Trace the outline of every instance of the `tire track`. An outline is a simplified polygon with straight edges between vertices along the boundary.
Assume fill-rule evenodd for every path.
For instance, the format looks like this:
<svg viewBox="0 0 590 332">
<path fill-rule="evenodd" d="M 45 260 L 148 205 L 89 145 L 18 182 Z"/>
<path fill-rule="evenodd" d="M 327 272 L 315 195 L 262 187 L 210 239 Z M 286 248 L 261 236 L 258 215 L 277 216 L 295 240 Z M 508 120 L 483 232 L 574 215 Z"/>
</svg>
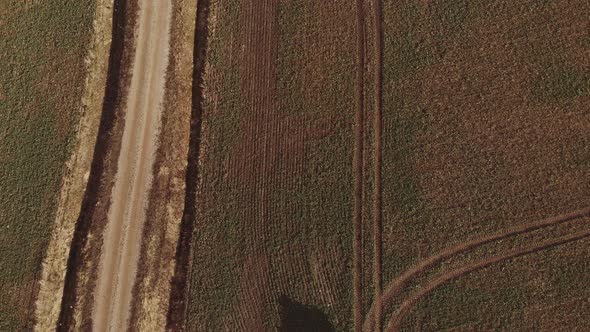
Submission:
<svg viewBox="0 0 590 332">
<path fill-rule="evenodd" d="M 453 281 L 466 274 L 480 270 L 497 263 L 522 256 L 533 253 L 556 246 L 583 239 L 590 236 L 590 230 L 585 230 L 568 236 L 564 236 L 556 239 L 543 242 L 541 244 L 528 248 L 513 251 L 507 254 L 497 256 L 479 261 L 446 273 L 430 282 L 428 285 L 403 302 L 397 311 L 392 315 L 386 331 L 390 332 L 399 331 L 401 324 L 408 313 L 418 302 L 427 296 L 439 287 L 450 281 Z"/>
<path fill-rule="evenodd" d="M 551 226 L 558 225 L 582 217 L 590 215 L 590 207 L 578 210 L 529 224 L 517 226 L 507 230 L 459 244 L 421 261 L 416 265 L 405 272 L 396 279 L 390 282 L 381 299 L 381 311 L 389 307 L 396 296 L 415 278 L 433 266 L 455 255 L 463 253 L 480 246 L 499 240 L 513 236 L 530 232 Z M 374 314 L 377 309 L 377 304 L 373 302 L 363 328 L 364 331 L 372 331 L 375 325 Z"/>
<path fill-rule="evenodd" d="M 382 42 L 383 38 L 382 25 L 382 17 L 381 0 L 373 0 L 374 37 L 374 55 L 375 59 L 374 92 L 375 103 L 374 126 L 374 182 L 375 184 L 373 202 L 373 215 L 374 219 L 373 226 L 373 253 L 374 251 L 373 266 L 374 302 L 380 304 L 382 295 L 382 89 L 383 59 L 383 49 Z M 375 310 L 375 331 L 381 331 L 381 306 L 377 304 L 377 310 Z"/>
<path fill-rule="evenodd" d="M 354 328 L 356 332 L 362 332 L 363 309 L 362 270 L 362 211 L 363 169 L 362 165 L 363 161 L 363 139 L 364 107 L 363 103 L 364 93 L 364 67 L 365 63 L 364 54 L 365 50 L 364 21 L 364 7 L 363 0 L 356 0 L 357 32 L 357 59 L 356 92 L 355 138 L 353 164 L 355 177 L 354 192 L 355 198 L 353 222 L 353 293 L 354 297 L 353 308 Z"/>
</svg>

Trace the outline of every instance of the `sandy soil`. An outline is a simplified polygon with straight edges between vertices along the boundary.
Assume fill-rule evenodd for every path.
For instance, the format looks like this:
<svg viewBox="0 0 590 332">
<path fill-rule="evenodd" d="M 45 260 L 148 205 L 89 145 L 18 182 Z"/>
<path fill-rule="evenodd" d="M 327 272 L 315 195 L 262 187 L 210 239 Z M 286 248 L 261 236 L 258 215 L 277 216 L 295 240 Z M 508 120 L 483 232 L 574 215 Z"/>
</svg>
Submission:
<svg viewBox="0 0 590 332">
<path fill-rule="evenodd" d="M 169 33 L 171 17 L 171 3 L 167 1 L 157 2 L 145 0 L 140 3 L 136 50 L 131 83 L 128 100 L 121 152 L 119 157 L 116 181 L 113 189 L 111 206 L 108 214 L 109 221 L 105 232 L 97 286 L 94 292 L 93 331 L 113 331 L 126 330 L 130 311 L 132 290 L 135 280 L 147 200 L 152 180 L 152 170 L 160 126 L 169 46 Z"/>
</svg>

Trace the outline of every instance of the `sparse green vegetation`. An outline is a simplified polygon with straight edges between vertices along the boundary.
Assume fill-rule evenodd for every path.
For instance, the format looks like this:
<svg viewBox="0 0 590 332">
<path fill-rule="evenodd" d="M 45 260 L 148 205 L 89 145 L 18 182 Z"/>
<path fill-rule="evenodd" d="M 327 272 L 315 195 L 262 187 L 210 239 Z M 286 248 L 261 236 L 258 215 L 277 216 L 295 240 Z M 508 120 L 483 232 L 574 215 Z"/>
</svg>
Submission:
<svg viewBox="0 0 590 332">
<path fill-rule="evenodd" d="M 203 159 L 199 233 L 195 242 L 195 253 L 189 321 L 189 328 L 214 329 L 225 324 L 232 327 L 241 319 L 270 330 L 276 329 L 279 312 L 277 298 L 281 295 L 321 310 L 338 331 L 352 329 L 352 244 L 354 96 L 356 14 L 335 5 L 315 6 L 313 1 L 279 2 L 276 19 L 268 16 L 247 20 L 254 12 L 247 2 L 235 0 L 229 3 L 212 2 L 216 25 L 211 35 L 208 52 L 211 74 L 205 84 L 214 97 L 206 100 L 203 143 L 208 149 Z M 580 138 L 587 118 L 575 101 L 588 93 L 588 74 L 561 64 L 541 68 L 548 58 L 544 54 L 549 46 L 560 44 L 558 59 L 575 59 L 575 50 L 555 32 L 561 23 L 560 4 L 540 5 L 538 0 L 525 2 L 448 0 L 442 1 L 405 1 L 394 3 L 383 1 L 384 55 L 383 80 L 383 280 L 385 285 L 417 262 L 449 246 L 520 223 L 529 222 L 582 207 L 590 188 L 575 179 L 587 173 L 588 157 L 587 139 L 567 137 L 546 122 L 549 118 L 576 129 Z M 530 305 L 546 305 L 547 299 L 534 298 L 524 278 L 534 259 L 502 263 L 443 286 L 417 307 L 406 324 L 413 324 L 426 314 L 425 330 L 442 330 L 469 326 L 523 329 L 532 326 L 523 321 L 514 322 L 510 313 L 524 313 Z M 366 14 L 365 105 L 363 179 L 363 304 L 372 302 L 372 230 L 374 121 L 374 24 L 369 5 Z M 451 262 L 463 263 L 527 243 L 526 237 L 487 245 Z M 321 267 L 341 273 L 324 284 L 318 282 L 312 257 L 335 255 L 338 259 Z M 311 139 L 315 124 L 328 118 L 335 128 L 327 134 Z M 562 107 L 568 100 L 572 118 L 559 118 L 562 113 L 544 106 Z M 565 273 L 553 283 L 567 283 L 572 277 Z M 338 299 L 333 304 L 321 296 L 329 292 Z M 216 280 L 211 292 L 201 288 L 210 280 Z M 579 273 L 579 262 L 572 260 L 572 275 Z M 552 229 L 542 235 L 549 237 L 560 232 Z M 554 256 L 559 257 L 565 252 L 555 248 Z M 538 24 L 548 21 L 552 24 L 550 29 Z M 274 34 L 266 30 L 270 26 L 279 32 Z M 445 265 L 434 270 L 442 274 Z M 255 30 L 259 39 L 248 35 Z M 432 274 L 418 281 L 427 282 Z M 304 136 L 303 145 L 295 144 Z"/>
<path fill-rule="evenodd" d="M 546 65 L 545 71 L 540 74 L 534 87 L 533 93 L 535 97 L 545 102 L 559 102 L 566 101 L 572 98 L 587 95 L 590 91 L 590 73 L 570 68 L 564 68 L 557 64 Z"/>
<path fill-rule="evenodd" d="M 384 2 L 384 170 L 384 276 L 386 284 L 416 262 L 442 249 L 482 234 L 490 234 L 514 224 L 526 222 L 582 207 L 587 203 L 590 187 L 580 184 L 580 175 L 587 174 L 588 146 L 582 127 L 587 128 L 590 121 L 579 97 L 588 95 L 588 73 L 572 64 L 582 50 L 566 38 L 567 30 L 561 17 L 564 8 L 498 1 L 407 1 L 395 5 Z M 477 279 L 466 276 L 437 290 L 412 313 L 405 326 L 410 331 L 420 319 L 424 330 L 470 329 L 528 329 L 532 323 L 525 321 L 516 322 L 514 317 L 525 312 L 528 306 L 543 307 L 553 304 L 550 298 L 533 297 L 534 287 L 527 284 L 527 273 L 534 275 L 536 261 L 545 254 L 536 254 L 531 260 L 522 259 L 477 273 Z M 565 284 L 582 271 L 581 263 L 565 254 L 568 249 L 557 248 L 551 256 L 562 261 L 554 267 L 570 264 L 555 282 Z M 575 291 L 586 292 L 574 284 L 554 301 L 564 301 Z M 510 40 L 516 31 L 531 39 L 527 42 Z M 488 252 L 482 251 L 469 258 L 484 257 Z M 518 76 L 528 71 L 535 73 L 524 79 Z M 550 28 L 538 24 L 548 21 L 553 22 Z M 551 230 L 544 234 L 550 238 L 557 230 Z M 511 270 L 512 278 L 505 278 L 506 270 Z M 515 239 L 515 243 L 526 245 L 526 241 Z M 572 20 L 584 19 L 576 15 Z M 472 280 L 468 287 L 464 280 Z M 526 60 L 519 57 L 526 53 Z"/>
<path fill-rule="evenodd" d="M 352 229 L 348 227 L 352 205 L 351 132 L 347 129 L 352 123 L 349 113 L 353 104 L 354 90 L 354 55 L 347 51 L 354 46 L 353 21 L 338 21 L 337 16 L 353 17 L 354 13 L 343 10 L 344 2 L 320 6 L 312 1 L 267 3 L 269 13 L 276 13 L 276 17 L 258 18 L 253 22 L 247 17 L 252 9 L 248 2 L 238 1 L 228 3 L 211 1 L 211 13 L 216 22 L 210 31 L 208 54 L 211 75 L 205 82 L 205 92 L 210 98 L 205 101 L 202 143 L 207 152 L 203 157 L 201 198 L 213 203 L 204 205 L 199 199 L 195 248 L 217 248 L 205 252 L 195 249 L 188 323 L 189 329 L 217 330 L 228 324 L 232 326 L 242 320 L 273 331 L 279 324 L 279 296 L 285 295 L 303 304 L 318 307 L 338 330 L 348 330 L 352 321 L 345 318 L 351 309 L 351 300 L 340 301 L 342 296 L 350 300 L 350 258 Z M 270 45 L 254 39 L 254 30 L 264 40 L 276 38 Z M 205 285 L 208 280 L 215 280 L 215 286 L 204 291 L 199 285 Z M 228 45 L 243 45 L 249 39 L 253 44 L 243 46 L 245 51 Z M 332 255 L 342 251 L 342 260 L 332 261 Z M 262 24 L 270 24 L 277 30 L 272 32 Z M 269 57 L 271 64 L 265 69 L 266 59 L 260 57 Z M 255 59 L 249 52 L 260 52 Z M 329 302 L 325 294 L 334 294 Z M 261 327 L 248 325 L 253 331 Z"/>
<path fill-rule="evenodd" d="M 61 1 L 57 0 L 33 1 L 7 0 L 0 5 L 0 189 L 0 322 L 0 331 L 15 331 L 30 327 L 36 280 L 39 275 L 44 251 L 49 239 L 65 163 L 72 145 L 73 130 L 79 115 L 84 76 L 84 59 L 89 41 L 94 7 L 92 1 Z"/>
<path fill-rule="evenodd" d="M 491 291 L 477 287 L 481 285 L 466 285 L 464 280 L 459 280 L 448 284 L 442 287 L 431 297 L 422 302 L 419 306 L 417 312 L 427 315 L 431 318 L 425 321 L 424 328 L 428 330 L 435 330 L 441 327 L 449 328 L 450 327 L 467 326 L 471 323 L 484 322 L 491 319 L 493 320 L 498 317 L 507 316 L 515 312 L 524 308 L 522 289 L 510 287 L 500 288 L 492 292 Z M 467 276 L 465 279 L 471 279 Z"/>
<path fill-rule="evenodd" d="M 202 121 L 187 323 L 187 330 L 274 330 L 289 327 L 289 319 L 308 318 L 340 332 L 353 328 L 353 218 L 355 198 L 362 201 L 361 284 L 364 307 L 373 302 L 373 202 L 376 188 L 382 188 L 383 284 L 387 285 L 410 267 L 450 246 L 504 229 L 585 207 L 590 196 L 590 139 L 590 113 L 586 110 L 590 84 L 587 59 L 590 37 L 579 29 L 587 23 L 588 1 L 428 0 L 383 1 L 383 87 L 376 86 L 373 4 L 365 0 L 364 105 L 363 144 L 355 145 L 356 19 L 355 4 L 350 1 L 209 0 L 209 17 Z M 72 147 L 84 83 L 84 61 L 90 37 L 94 7 L 93 0 L 2 1 L 0 11 L 0 331 L 30 330 L 36 279 L 50 234 L 65 163 Z M 568 311 L 560 306 L 590 295 L 582 277 L 589 274 L 587 240 L 499 263 L 473 273 L 466 273 L 434 290 L 412 309 L 402 325 L 409 330 L 418 324 L 425 330 L 551 330 L 548 320 L 535 320 L 535 310 Z M 484 258 L 583 228 L 561 225 L 498 241 L 450 258 L 416 278 L 403 295 L 410 295 L 441 274 Z M 383 92 L 382 182 L 375 181 L 375 100 L 375 92 Z M 354 146 L 362 146 L 362 180 L 353 165 Z M 354 196 L 355 179 L 362 181 L 362 197 Z M 395 306 L 405 300 L 394 298 Z M 383 313 L 389 319 L 392 308 Z M 576 325 L 576 316 L 567 324 Z"/>
</svg>

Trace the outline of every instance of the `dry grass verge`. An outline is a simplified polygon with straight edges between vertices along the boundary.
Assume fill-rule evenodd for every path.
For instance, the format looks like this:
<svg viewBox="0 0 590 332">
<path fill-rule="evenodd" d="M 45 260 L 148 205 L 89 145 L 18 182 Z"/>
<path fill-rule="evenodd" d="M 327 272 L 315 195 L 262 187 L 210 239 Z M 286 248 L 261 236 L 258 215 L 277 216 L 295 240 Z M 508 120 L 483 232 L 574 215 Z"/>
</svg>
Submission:
<svg viewBox="0 0 590 332">
<path fill-rule="evenodd" d="M 45 331 L 53 329 L 56 325 L 61 304 L 64 282 L 66 273 L 67 261 L 77 219 L 79 215 L 89 174 L 100 121 L 106 81 L 109 53 L 111 41 L 112 15 L 113 0 L 97 0 L 93 29 L 93 35 L 89 53 L 86 59 L 87 69 L 84 92 L 82 99 L 82 115 L 76 129 L 77 134 L 75 147 L 68 163 L 62 186 L 51 238 L 43 264 L 39 294 L 35 305 L 36 331 Z"/>
</svg>

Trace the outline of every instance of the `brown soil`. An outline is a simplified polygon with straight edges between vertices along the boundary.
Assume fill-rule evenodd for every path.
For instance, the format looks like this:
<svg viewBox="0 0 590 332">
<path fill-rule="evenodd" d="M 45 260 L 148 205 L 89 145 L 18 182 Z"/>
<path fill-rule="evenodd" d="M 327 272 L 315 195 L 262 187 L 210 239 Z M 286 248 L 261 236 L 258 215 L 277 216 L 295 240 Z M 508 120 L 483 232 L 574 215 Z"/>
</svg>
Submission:
<svg viewBox="0 0 590 332">
<path fill-rule="evenodd" d="M 228 331 L 236 329 L 240 331 L 264 331 L 264 307 L 256 304 L 264 303 L 265 299 L 269 297 L 267 293 L 270 286 L 270 281 L 266 278 L 259 278 L 260 275 L 268 275 L 269 271 L 269 260 L 267 255 L 253 255 L 245 260 L 242 270 L 245 271 L 240 281 L 237 296 L 237 300 L 234 305 L 235 309 L 231 310 L 232 316 L 228 318 L 225 328 Z"/>
<path fill-rule="evenodd" d="M 275 61 L 277 50 L 278 33 L 277 24 L 277 12 L 278 2 L 274 0 L 265 0 L 250 4 L 244 3 L 240 13 L 244 28 L 239 39 L 245 43 L 243 52 L 240 52 L 244 59 L 239 69 L 241 90 L 245 100 L 244 111 L 238 129 L 238 141 L 245 144 L 234 144 L 229 161 L 229 178 L 241 182 L 237 184 L 248 190 L 264 183 L 286 180 L 290 180 L 286 175 L 278 179 L 279 174 L 283 175 L 301 172 L 297 166 L 301 164 L 303 152 L 304 125 L 298 117 L 280 114 L 276 94 L 276 73 Z"/>
<path fill-rule="evenodd" d="M 525 3 L 497 1 L 488 5 L 473 4 L 473 22 L 464 25 L 454 38 L 436 37 L 435 27 L 427 24 L 434 1 L 419 17 L 421 25 L 415 28 L 417 52 L 431 44 L 442 43 L 445 51 L 438 62 L 433 60 L 399 82 L 400 95 L 410 103 L 425 120 L 424 130 L 419 130 L 409 161 L 413 179 L 426 212 L 435 216 L 427 221 L 449 230 L 439 236 L 428 240 L 428 248 L 437 251 L 456 238 L 493 230 L 497 226 L 506 226 L 534 213 L 537 218 L 580 207 L 582 197 L 588 196 L 588 185 L 579 185 L 579 179 L 588 174 L 565 158 L 588 129 L 588 113 L 583 111 L 589 96 L 547 102 L 533 93 L 535 83 L 552 61 L 564 62 L 578 71 L 587 72 L 588 61 L 580 58 L 589 51 L 581 46 L 581 32 L 589 24 L 574 10 L 578 6 L 561 2 L 550 10 L 532 10 L 521 16 Z M 399 239 L 399 234 L 384 234 L 385 241 Z M 478 210 L 476 216 L 467 216 L 464 209 Z M 502 224 L 494 225 L 486 223 L 485 219 L 497 219 Z M 494 17 L 481 15 L 498 9 Z M 392 246 L 391 252 L 406 249 Z M 385 184 L 385 188 L 395 185 L 394 181 Z M 385 202 L 394 199 L 386 195 Z M 388 218 L 392 209 L 386 208 Z M 544 52 L 551 49 L 560 51 Z"/>
<path fill-rule="evenodd" d="M 280 318 L 279 296 L 284 295 L 301 302 L 326 306 L 321 310 L 336 312 L 331 306 L 334 295 L 350 290 L 350 270 L 344 268 L 351 262 L 349 253 L 337 262 L 317 257 L 340 251 L 340 243 L 322 235 L 323 242 L 319 241 L 318 229 L 327 225 L 321 215 L 324 206 L 312 207 L 312 204 L 331 204 L 329 197 L 313 200 L 311 190 L 320 191 L 307 184 L 312 176 L 334 177 L 329 164 L 309 165 L 316 159 L 309 156 L 317 147 L 334 140 L 335 129 L 350 128 L 353 121 L 348 110 L 335 112 L 335 100 L 352 97 L 335 94 L 334 99 L 317 102 L 317 89 L 313 100 L 299 98 L 309 92 L 306 83 L 299 85 L 301 76 L 308 77 L 324 95 L 329 88 L 318 82 L 331 81 L 321 75 L 333 75 L 334 66 L 342 67 L 333 56 L 338 43 L 332 34 L 341 39 L 345 28 L 351 37 L 349 26 L 338 24 L 336 31 L 324 34 L 325 15 L 340 13 L 342 7 L 337 4 L 324 5 L 315 1 L 299 2 L 260 1 L 256 2 L 240 1 L 237 8 L 218 2 L 211 9 L 212 21 L 219 20 L 219 26 L 211 25 L 212 56 L 208 58 L 205 87 L 206 105 L 203 121 L 202 154 L 199 164 L 199 183 L 196 204 L 197 222 L 193 245 L 194 265 L 190 286 L 191 296 L 186 330 L 223 330 L 274 329 Z M 350 154 L 342 152 L 342 164 L 347 174 L 346 185 L 352 178 Z M 291 78 L 296 82 L 284 90 L 284 72 L 297 68 Z M 268 262 L 260 268 L 248 269 L 243 262 Z M 278 41 L 282 32 L 296 27 L 296 31 L 288 32 L 289 40 Z M 338 276 L 328 277 L 324 270 L 342 271 Z M 302 107 L 296 108 L 288 100 L 295 97 Z M 351 320 L 339 317 L 340 324 L 350 326 Z M 347 136 L 346 147 L 352 151 L 352 139 Z M 343 307 L 350 316 L 351 309 L 349 300 Z M 290 45 L 292 34 L 301 38 Z M 354 62 L 350 61 L 345 68 L 354 70 Z M 347 251 L 351 251 L 353 243 L 347 242 Z M 249 290 L 244 285 L 257 281 Z M 352 209 L 352 199 L 345 209 Z M 313 77 L 317 68 L 320 77 Z M 320 158 L 329 153 L 324 149 Z M 208 270 L 199 266 L 212 266 Z M 352 228 L 343 230 L 352 233 Z"/>
<path fill-rule="evenodd" d="M 584 331 L 590 329 L 590 323 L 587 318 L 590 307 L 587 296 L 574 296 L 569 298 L 565 301 L 547 306 L 533 306 L 526 308 L 523 319 L 524 321 L 535 322 L 535 329 L 539 331 L 572 331 L 580 330 Z"/>
<path fill-rule="evenodd" d="M 353 307 L 354 327 L 357 332 L 362 331 L 363 309 L 363 285 L 362 274 L 363 262 L 362 258 L 363 250 L 363 233 L 362 229 L 363 201 L 363 147 L 364 101 L 365 45 L 365 9 L 363 0 L 357 0 L 356 4 L 357 26 L 357 60 L 356 93 L 355 132 L 354 158 L 353 163 L 355 178 L 354 194 L 355 200 L 353 226 L 354 232 L 353 237 L 353 270 L 354 300 Z"/>
<path fill-rule="evenodd" d="M 240 77 L 240 90 L 244 100 L 243 108 L 237 129 L 237 140 L 231 149 L 227 167 L 230 186 L 238 189 L 240 200 L 252 208 L 244 212 L 242 218 L 246 253 L 261 262 L 270 261 L 271 258 L 263 243 L 268 238 L 271 214 L 271 200 L 273 188 L 293 186 L 294 175 L 300 172 L 298 165 L 302 163 L 304 125 L 299 124 L 300 119 L 280 114 L 276 92 L 276 58 L 278 42 L 278 0 L 263 0 L 254 2 L 242 2 L 239 17 L 242 27 L 237 39 L 244 43 L 242 49 L 237 52 L 242 61 L 237 69 Z M 251 280 L 258 280 L 255 287 L 251 287 L 247 292 L 239 291 L 234 302 L 238 321 L 225 320 L 226 329 L 231 330 L 238 326 L 262 327 L 267 309 L 263 306 L 253 310 L 252 303 L 272 303 L 271 290 L 284 280 L 271 280 L 269 265 L 262 264 L 260 268 L 250 271 L 251 267 L 243 266 L 238 275 L 238 280 L 243 284 Z"/>
<path fill-rule="evenodd" d="M 389 284 L 386 289 L 383 296 L 381 305 L 383 310 L 387 309 L 406 286 L 415 278 L 426 271 L 430 268 L 446 259 L 447 259 L 483 245 L 513 236 L 530 232 L 567 222 L 586 216 L 590 214 L 590 208 L 580 210 L 547 219 L 538 222 L 527 224 L 517 226 L 502 232 L 475 239 L 445 250 L 428 258 L 423 260 L 413 267 L 407 270 Z M 374 327 L 373 317 L 372 313 L 376 311 L 376 304 L 373 304 L 369 310 L 369 314 L 365 323 L 364 331 L 372 331 Z"/>
<path fill-rule="evenodd" d="M 496 232 L 530 220 L 536 220 L 586 206 L 588 197 L 587 168 L 572 156 L 587 155 L 588 142 L 584 137 L 590 123 L 587 112 L 588 94 L 552 98 L 552 90 L 538 92 L 535 85 L 556 64 L 571 68 L 572 72 L 588 73 L 587 20 L 576 8 L 588 8 L 585 1 L 562 2 L 543 5 L 535 1 L 516 2 L 504 1 L 479 2 L 459 1 L 431 1 L 421 8 L 390 8 L 386 11 L 387 33 L 403 45 L 405 32 L 411 33 L 414 42 L 401 51 L 389 49 L 386 65 L 396 62 L 390 54 L 405 55 L 417 64 L 397 81 L 386 79 L 384 93 L 397 90 L 394 98 L 386 99 L 385 123 L 385 133 L 392 132 L 404 120 L 417 128 L 395 136 L 404 139 L 412 135 L 406 150 L 395 154 L 393 140 L 384 153 L 384 242 L 385 276 L 386 282 L 397 278 L 403 270 L 415 267 L 423 258 L 445 250 L 449 244 Z M 465 21 L 459 22 L 455 35 L 437 31 L 434 14 L 438 3 L 465 3 L 468 8 Z M 394 189 L 404 175 L 415 190 L 405 206 L 396 203 L 397 193 Z M 392 19 L 396 12 L 405 13 L 414 10 L 417 24 L 400 27 L 403 17 Z M 386 176 L 399 166 L 394 162 L 405 159 L 407 165 L 401 176 Z M 523 282 L 513 286 L 529 297 L 534 291 Z M 431 56 L 426 50 L 441 49 L 440 55 Z M 506 288 L 505 284 L 495 283 L 495 290 Z M 486 270 L 490 279 L 496 274 L 495 270 Z M 405 104 L 394 104 L 394 99 L 403 99 Z M 531 257 L 531 276 L 535 261 Z M 479 310 L 473 307 L 472 316 Z M 433 306 L 419 310 L 432 310 Z"/>
<path fill-rule="evenodd" d="M 466 274 L 480 270 L 497 263 L 540 251 L 552 247 L 583 239 L 590 236 L 590 231 L 586 230 L 574 234 L 543 242 L 543 243 L 530 247 L 513 251 L 506 254 L 497 256 L 466 265 L 466 266 L 448 272 L 430 282 L 409 298 L 404 301 L 392 316 L 387 327 L 386 331 L 391 332 L 398 332 L 406 314 L 422 299 L 427 296 L 439 287 L 450 281 L 457 279 Z"/>
<path fill-rule="evenodd" d="M 305 118 L 294 116 L 277 116 L 273 119 L 264 118 L 260 115 L 264 120 L 260 123 L 253 119 L 249 120 L 244 120 L 238 130 L 241 134 L 238 140 L 252 141 L 252 137 L 259 136 L 252 143 L 245 148 L 241 146 L 236 146 L 229 160 L 229 177 L 236 180 L 243 186 L 252 185 L 257 180 L 257 174 L 260 170 L 258 163 L 269 151 L 274 154 L 265 163 L 264 168 L 273 179 L 277 179 L 282 174 L 301 174 L 301 169 L 306 131 Z M 309 133 L 321 137 L 323 133 L 320 126 Z M 253 125 L 259 126 L 263 125 L 266 130 L 261 130 Z M 283 180 L 292 180 L 292 178 L 284 178 Z M 275 151 L 282 151 L 282 153 L 274 153 Z M 255 116 L 251 114 L 245 116 Z"/>
</svg>

